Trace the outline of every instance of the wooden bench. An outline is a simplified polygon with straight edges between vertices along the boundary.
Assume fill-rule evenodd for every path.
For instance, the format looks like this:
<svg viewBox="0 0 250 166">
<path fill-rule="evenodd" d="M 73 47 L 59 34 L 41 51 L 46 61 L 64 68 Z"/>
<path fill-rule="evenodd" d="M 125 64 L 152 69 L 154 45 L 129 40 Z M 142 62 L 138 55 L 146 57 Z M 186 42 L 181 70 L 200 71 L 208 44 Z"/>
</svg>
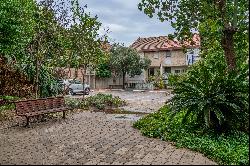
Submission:
<svg viewBox="0 0 250 166">
<path fill-rule="evenodd" d="M 65 118 L 65 111 L 69 110 L 69 109 L 65 104 L 64 97 L 56 97 L 52 98 L 52 97 L 50 98 L 33 99 L 29 100 L 17 101 L 14 102 L 16 107 L 16 114 L 19 116 L 25 116 L 27 121 L 25 126 L 29 126 L 29 121 L 30 117 L 35 117 L 33 116 L 41 115 L 49 113 L 59 112 L 63 112 L 63 118 Z"/>
<path fill-rule="evenodd" d="M 109 89 L 122 89 L 123 87 L 123 85 L 109 85 Z"/>
</svg>

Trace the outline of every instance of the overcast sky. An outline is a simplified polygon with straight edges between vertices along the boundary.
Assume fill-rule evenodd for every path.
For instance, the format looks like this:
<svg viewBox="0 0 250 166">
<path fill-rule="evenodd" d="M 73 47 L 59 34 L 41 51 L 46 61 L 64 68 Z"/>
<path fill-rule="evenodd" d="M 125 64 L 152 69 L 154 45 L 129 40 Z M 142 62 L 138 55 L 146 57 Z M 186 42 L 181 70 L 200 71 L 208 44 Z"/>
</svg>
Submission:
<svg viewBox="0 0 250 166">
<path fill-rule="evenodd" d="M 173 33 L 173 29 L 171 28 L 170 23 L 166 22 L 162 23 L 156 18 L 150 18 L 142 12 L 138 10 L 137 5 L 141 0 L 79 0 L 81 6 L 87 4 L 87 11 L 91 13 L 93 16 L 96 15 L 99 17 L 99 21 L 103 23 L 103 28 L 110 28 L 109 38 L 110 37 L 117 42 L 124 43 L 127 47 L 131 44 L 139 37 L 148 37 L 165 36 L 169 34 L 169 33 Z"/>
</svg>

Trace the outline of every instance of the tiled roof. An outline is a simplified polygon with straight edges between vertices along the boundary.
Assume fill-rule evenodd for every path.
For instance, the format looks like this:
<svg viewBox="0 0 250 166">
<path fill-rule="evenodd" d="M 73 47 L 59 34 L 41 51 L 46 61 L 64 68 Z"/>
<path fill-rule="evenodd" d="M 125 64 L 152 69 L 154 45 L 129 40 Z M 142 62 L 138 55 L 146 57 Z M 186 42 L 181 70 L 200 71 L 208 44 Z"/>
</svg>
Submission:
<svg viewBox="0 0 250 166">
<path fill-rule="evenodd" d="M 166 36 L 160 36 L 158 37 L 138 38 L 131 46 L 133 48 L 137 50 L 138 51 L 153 51 L 166 50 L 170 50 L 181 49 L 182 47 L 180 42 L 176 40 L 171 40 Z M 184 43 L 185 46 L 190 47 L 199 47 L 200 45 L 200 38 L 198 34 L 194 34 L 193 38 L 194 44 L 195 45 L 191 45 L 191 42 L 188 42 Z"/>
</svg>

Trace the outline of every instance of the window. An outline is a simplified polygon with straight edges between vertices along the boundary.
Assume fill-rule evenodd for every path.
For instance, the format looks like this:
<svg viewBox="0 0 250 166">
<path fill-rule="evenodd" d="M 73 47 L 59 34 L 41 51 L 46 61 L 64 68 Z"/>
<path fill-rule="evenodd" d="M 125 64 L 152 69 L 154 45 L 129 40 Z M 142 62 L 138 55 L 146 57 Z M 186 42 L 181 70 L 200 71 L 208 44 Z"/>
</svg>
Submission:
<svg viewBox="0 0 250 166">
<path fill-rule="evenodd" d="M 154 53 L 154 57 L 153 55 L 154 59 L 159 59 L 159 54 L 158 53 Z"/>
<path fill-rule="evenodd" d="M 177 74 L 180 73 L 180 70 L 175 70 L 176 75 Z"/>
<path fill-rule="evenodd" d="M 169 51 L 166 51 L 166 58 L 170 58 L 171 56 L 171 51 L 167 50 Z"/>
<path fill-rule="evenodd" d="M 171 67 L 165 67 L 164 71 L 166 72 L 164 73 L 171 73 Z"/>
<path fill-rule="evenodd" d="M 150 68 L 149 71 L 149 76 L 154 76 L 154 68 Z"/>
<path fill-rule="evenodd" d="M 81 84 L 81 81 L 79 80 L 69 80 L 68 82 L 71 84 Z"/>
</svg>

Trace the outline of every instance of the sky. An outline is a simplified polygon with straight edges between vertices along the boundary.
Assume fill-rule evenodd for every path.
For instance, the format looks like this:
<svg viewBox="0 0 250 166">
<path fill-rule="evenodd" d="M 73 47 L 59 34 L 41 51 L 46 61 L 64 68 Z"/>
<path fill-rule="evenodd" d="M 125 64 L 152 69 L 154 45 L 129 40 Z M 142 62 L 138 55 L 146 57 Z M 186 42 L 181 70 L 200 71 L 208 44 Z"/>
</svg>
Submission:
<svg viewBox="0 0 250 166">
<path fill-rule="evenodd" d="M 87 5 L 87 12 L 90 12 L 93 16 L 97 15 L 99 20 L 102 24 L 102 28 L 109 28 L 110 33 L 108 35 L 112 40 L 116 42 L 123 43 L 127 46 L 129 46 L 139 37 L 150 37 L 165 36 L 175 31 L 173 29 L 168 22 L 160 22 L 156 17 L 150 18 L 137 8 L 137 4 L 141 1 L 139 0 L 79 0 L 81 6 Z M 100 31 L 101 34 L 104 31 Z"/>
</svg>

